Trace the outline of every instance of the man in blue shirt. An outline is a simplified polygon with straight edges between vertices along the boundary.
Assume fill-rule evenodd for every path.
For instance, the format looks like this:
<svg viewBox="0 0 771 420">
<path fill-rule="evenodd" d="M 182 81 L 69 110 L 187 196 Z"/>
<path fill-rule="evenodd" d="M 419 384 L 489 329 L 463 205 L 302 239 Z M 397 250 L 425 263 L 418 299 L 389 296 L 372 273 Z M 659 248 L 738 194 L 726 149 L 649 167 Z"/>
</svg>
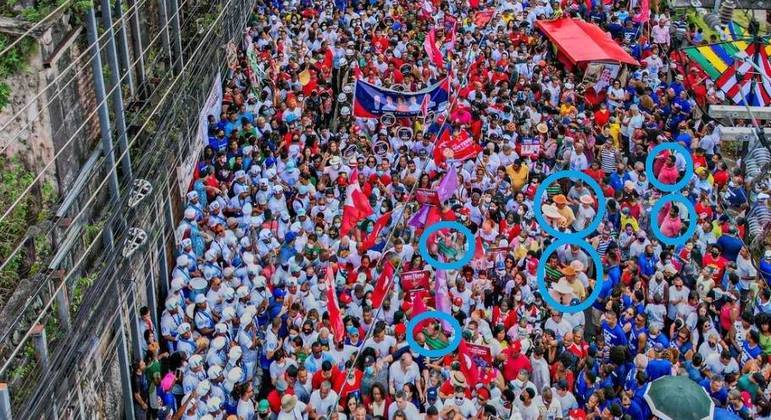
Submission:
<svg viewBox="0 0 771 420">
<path fill-rule="evenodd" d="M 765 250 L 764 258 L 760 261 L 759 266 L 759 271 L 769 286 L 771 283 L 771 250 Z"/>
<path fill-rule="evenodd" d="M 735 226 L 730 226 L 727 233 L 723 234 L 718 238 L 717 243 L 721 247 L 723 255 L 728 261 L 736 261 L 739 253 L 744 245 L 743 241 L 736 236 L 737 230 Z"/>
<path fill-rule="evenodd" d="M 611 347 L 620 345 L 625 346 L 627 345 L 627 337 L 623 329 L 618 323 L 617 315 L 619 308 L 617 303 L 613 303 L 605 312 L 605 318 L 601 325 L 604 342 L 607 347 Z"/>
</svg>

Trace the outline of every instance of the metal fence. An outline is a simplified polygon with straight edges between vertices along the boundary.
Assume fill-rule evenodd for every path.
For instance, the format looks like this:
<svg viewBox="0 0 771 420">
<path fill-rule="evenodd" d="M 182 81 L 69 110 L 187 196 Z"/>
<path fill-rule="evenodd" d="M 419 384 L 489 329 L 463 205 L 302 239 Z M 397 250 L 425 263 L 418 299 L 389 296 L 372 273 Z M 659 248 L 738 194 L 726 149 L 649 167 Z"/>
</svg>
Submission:
<svg viewBox="0 0 771 420">
<path fill-rule="evenodd" d="M 197 137 L 198 113 L 189 110 L 201 108 L 208 96 L 212 75 L 226 68 L 225 43 L 242 35 L 256 0 L 220 0 L 205 4 L 214 21 L 204 30 L 189 31 L 190 37 L 176 45 L 175 36 L 163 41 L 171 50 L 170 72 L 148 82 L 158 93 L 147 98 L 151 110 L 129 126 L 129 139 L 136 135 L 136 142 L 130 142 L 132 167 L 131 176 L 121 178 L 102 212 L 105 217 L 99 229 L 93 229 L 85 250 L 78 255 L 55 256 L 55 261 L 68 262 L 66 271 L 55 266 L 39 277 L 37 287 L 0 338 L 1 378 L 8 383 L 8 388 L 0 387 L 0 405 L 10 396 L 13 418 L 132 418 L 129 363 L 139 356 L 139 307 L 147 305 L 158 326 L 158 295 L 165 294 L 168 287 L 167 266 L 172 257 L 174 224 L 180 213 L 181 200 L 176 168 L 186 156 Z M 99 191 L 110 181 L 106 174 L 114 170 L 109 159 L 97 159 L 95 172 L 103 177 Z M 73 309 L 71 292 L 75 283 L 85 278 L 85 293 L 77 298 L 79 305 Z M 160 1 L 172 12 L 182 7 L 176 0 Z M 190 25 L 178 24 L 176 34 L 198 24 L 190 14 Z M 71 231 L 70 238 L 83 240 L 81 231 Z M 137 201 L 136 188 L 144 188 L 144 197 Z M 134 251 L 129 245 L 142 244 Z M 120 165 L 121 157 L 112 161 Z"/>
</svg>

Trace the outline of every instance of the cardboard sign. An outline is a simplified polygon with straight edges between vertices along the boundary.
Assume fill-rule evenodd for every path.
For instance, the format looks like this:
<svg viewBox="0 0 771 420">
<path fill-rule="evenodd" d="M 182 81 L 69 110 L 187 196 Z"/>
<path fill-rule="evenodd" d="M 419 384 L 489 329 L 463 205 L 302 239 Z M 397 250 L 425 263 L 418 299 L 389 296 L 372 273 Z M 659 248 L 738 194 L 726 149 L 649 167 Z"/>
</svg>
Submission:
<svg viewBox="0 0 771 420">
<path fill-rule="evenodd" d="M 428 289 L 429 284 L 430 274 L 428 271 L 411 271 L 400 274 L 400 283 L 402 290 L 407 291 L 412 291 L 421 289 L 423 290 Z"/>
<path fill-rule="evenodd" d="M 420 204 L 424 204 L 439 205 L 439 200 L 437 192 L 429 189 L 417 188 L 415 194 L 416 201 Z"/>
</svg>

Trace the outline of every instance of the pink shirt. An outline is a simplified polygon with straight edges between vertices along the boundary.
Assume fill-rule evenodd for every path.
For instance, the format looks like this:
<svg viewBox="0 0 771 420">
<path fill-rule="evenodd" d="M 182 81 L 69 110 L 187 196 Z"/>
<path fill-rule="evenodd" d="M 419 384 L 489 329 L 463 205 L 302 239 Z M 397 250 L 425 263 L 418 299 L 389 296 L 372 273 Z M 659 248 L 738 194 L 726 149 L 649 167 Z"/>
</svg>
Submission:
<svg viewBox="0 0 771 420">
<path fill-rule="evenodd" d="M 657 177 L 660 182 L 666 184 L 674 184 L 678 181 L 679 173 L 676 165 L 668 166 L 666 163 L 661 169 Z"/>
<path fill-rule="evenodd" d="M 651 32 L 653 43 L 662 44 L 670 44 L 670 26 L 666 24 L 662 27 L 658 24 L 652 27 Z"/>
<path fill-rule="evenodd" d="M 660 229 L 662 234 L 668 237 L 675 237 L 679 236 L 682 227 L 682 223 L 679 216 L 671 217 L 668 213 L 664 218 L 664 219 L 661 223 L 661 227 Z"/>
</svg>

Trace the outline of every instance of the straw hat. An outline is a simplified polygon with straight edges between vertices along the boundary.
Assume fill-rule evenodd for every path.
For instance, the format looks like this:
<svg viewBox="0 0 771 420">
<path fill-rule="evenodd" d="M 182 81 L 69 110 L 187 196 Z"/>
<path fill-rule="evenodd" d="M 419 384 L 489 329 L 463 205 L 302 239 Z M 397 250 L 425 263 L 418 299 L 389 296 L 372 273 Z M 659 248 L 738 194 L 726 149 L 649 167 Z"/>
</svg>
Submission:
<svg viewBox="0 0 771 420">
<path fill-rule="evenodd" d="M 572 262 L 571 265 L 569 265 L 563 268 L 561 271 L 565 276 L 573 276 L 577 274 L 577 273 L 576 269 L 572 266 Z"/>
<path fill-rule="evenodd" d="M 561 219 L 562 217 L 558 210 L 555 206 L 549 205 L 545 205 L 542 207 L 542 211 L 545 216 L 552 219 Z"/>
<path fill-rule="evenodd" d="M 594 204 L 594 199 L 589 195 L 582 195 L 580 198 L 581 203 L 585 203 L 584 204 L 590 205 Z"/>
<path fill-rule="evenodd" d="M 291 412 L 295 407 L 297 402 L 297 398 L 293 395 L 284 395 L 281 400 L 281 408 L 283 412 Z"/>
<path fill-rule="evenodd" d="M 466 385 L 466 379 L 463 373 L 459 371 L 457 371 L 452 374 L 451 381 L 453 386 L 461 386 L 465 387 Z"/>
<path fill-rule="evenodd" d="M 551 291 L 559 294 L 566 295 L 570 295 L 574 294 L 572 286 L 568 283 L 566 279 L 562 278 L 557 283 L 557 284 L 552 287 Z"/>
<path fill-rule="evenodd" d="M 536 129 L 538 132 L 542 134 L 546 134 L 548 131 L 548 126 L 544 123 L 542 122 L 536 125 Z"/>
<path fill-rule="evenodd" d="M 566 198 L 563 194 L 558 194 L 553 197 L 553 202 L 557 204 L 568 204 L 568 202 Z"/>
</svg>

